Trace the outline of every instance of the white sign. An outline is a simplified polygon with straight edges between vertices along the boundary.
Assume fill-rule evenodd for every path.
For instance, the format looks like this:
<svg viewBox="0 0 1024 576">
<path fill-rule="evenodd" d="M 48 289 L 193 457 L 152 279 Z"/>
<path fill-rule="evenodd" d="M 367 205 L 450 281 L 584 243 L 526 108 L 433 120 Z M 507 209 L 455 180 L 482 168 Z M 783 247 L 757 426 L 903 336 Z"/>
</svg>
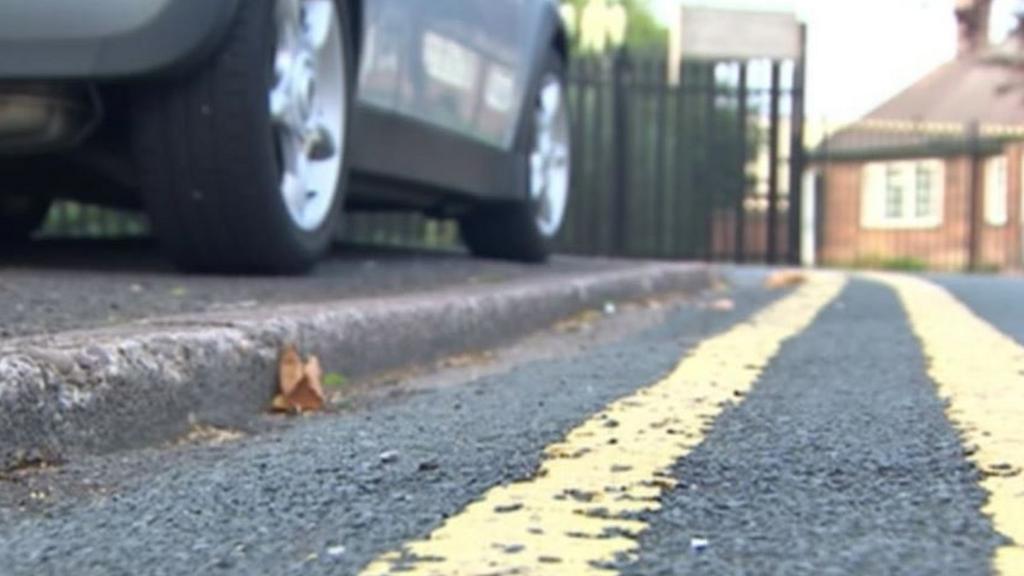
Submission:
<svg viewBox="0 0 1024 576">
<path fill-rule="evenodd" d="M 800 58 L 802 50 L 801 25 L 794 14 L 779 12 L 762 12 L 726 10 L 692 7 L 683 7 L 679 25 L 672 30 L 673 55 L 690 59 L 743 60 L 767 58 L 779 60 Z"/>
</svg>

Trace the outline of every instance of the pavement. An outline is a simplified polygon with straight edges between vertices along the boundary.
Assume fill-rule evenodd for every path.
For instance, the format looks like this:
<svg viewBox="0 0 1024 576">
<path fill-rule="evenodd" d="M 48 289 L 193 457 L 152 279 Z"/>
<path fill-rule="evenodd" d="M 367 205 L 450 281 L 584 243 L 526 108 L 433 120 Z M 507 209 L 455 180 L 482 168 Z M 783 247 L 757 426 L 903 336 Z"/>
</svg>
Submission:
<svg viewBox="0 0 1024 576">
<path fill-rule="evenodd" d="M 172 444 L 110 454 L 77 457 L 61 465 L 20 469 L 0 477 L 0 574 L 529 574 L 1024 574 L 1022 530 L 1024 405 L 1018 392 L 1024 384 L 1024 307 L 1009 305 L 1024 288 L 1024 279 L 807 274 L 802 283 L 769 290 L 767 270 L 723 269 L 730 287 L 583 316 L 523 340 L 344 394 L 331 414 L 292 419 L 266 417 L 256 430 L 202 429 Z"/>
<path fill-rule="evenodd" d="M 0 339 L 53 334 L 70 330 L 110 327 L 144 318 L 247 310 L 261 307 L 299 303 L 310 304 L 358 298 L 394 295 L 452 287 L 499 285 L 516 279 L 567 278 L 575 275 L 629 269 L 630 262 L 609 259 L 556 257 L 550 266 L 535 266 L 468 258 L 464 253 L 339 245 L 317 270 L 305 277 L 256 277 L 184 276 L 175 272 L 160 256 L 153 243 L 144 239 L 120 241 L 48 241 L 0 254 Z"/>
<path fill-rule="evenodd" d="M 342 247 L 308 278 L 184 276 L 162 267 L 151 246 L 144 243 L 42 243 L 10 257 L 0 271 L 0 290 L 5 296 L 0 318 L 9 336 L 0 340 L 0 470 L 38 462 L 61 462 L 77 454 L 143 447 L 177 437 L 199 424 L 240 427 L 265 410 L 277 389 L 277 362 L 283 348 L 295 345 L 302 354 L 317 356 L 326 373 L 347 380 L 426 365 L 449 356 L 477 352 L 505 344 L 571 316 L 623 302 L 701 290 L 712 281 L 708 268 L 701 265 L 560 257 L 541 267 L 473 259 L 458 252 L 439 253 Z"/>
</svg>

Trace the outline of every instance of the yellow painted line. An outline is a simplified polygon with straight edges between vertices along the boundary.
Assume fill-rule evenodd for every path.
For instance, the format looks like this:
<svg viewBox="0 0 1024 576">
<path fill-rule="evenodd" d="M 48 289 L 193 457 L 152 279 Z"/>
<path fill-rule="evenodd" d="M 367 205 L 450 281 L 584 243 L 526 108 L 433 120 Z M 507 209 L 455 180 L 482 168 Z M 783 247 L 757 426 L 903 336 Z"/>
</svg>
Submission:
<svg viewBox="0 0 1024 576">
<path fill-rule="evenodd" d="M 982 473 L 982 486 L 990 495 L 983 512 L 991 517 L 995 528 L 1013 543 L 997 549 L 992 565 L 997 573 L 1007 575 L 1024 574 L 1024 400 L 1024 347 L 979 317 L 944 289 L 923 279 L 894 275 L 874 274 L 870 277 L 889 286 L 898 293 L 928 360 L 928 372 L 938 387 L 940 395 L 948 401 L 947 415 L 961 433 L 966 451 Z"/>
<path fill-rule="evenodd" d="M 615 575 L 608 562 L 636 556 L 638 535 L 648 527 L 636 514 L 659 509 L 659 496 L 674 485 L 669 468 L 702 442 L 709 427 L 724 407 L 749 390 L 785 341 L 803 331 L 845 285 L 845 278 L 833 273 L 814 274 L 791 294 L 724 333 L 701 343 L 663 380 L 613 404 L 571 432 L 562 442 L 548 447 L 538 472 L 529 480 L 494 488 L 425 538 L 379 558 L 362 571 L 363 576 L 394 574 L 453 576 L 516 575 Z"/>
</svg>

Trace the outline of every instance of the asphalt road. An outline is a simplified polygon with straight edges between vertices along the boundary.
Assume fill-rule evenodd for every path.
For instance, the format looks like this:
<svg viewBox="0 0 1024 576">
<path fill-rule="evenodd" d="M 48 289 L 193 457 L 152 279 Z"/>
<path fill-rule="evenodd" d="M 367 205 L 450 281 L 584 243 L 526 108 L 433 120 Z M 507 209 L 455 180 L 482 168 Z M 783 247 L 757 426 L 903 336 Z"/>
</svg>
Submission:
<svg viewBox="0 0 1024 576">
<path fill-rule="evenodd" d="M 664 511 L 652 519 L 652 530 L 643 538 L 641 560 L 627 572 L 635 575 L 713 574 L 985 574 L 993 546 L 999 542 L 987 520 L 977 513 L 985 499 L 970 465 L 962 459 L 963 449 L 924 370 L 924 359 L 906 324 L 895 296 L 880 286 L 855 281 L 809 330 L 788 343 L 743 404 L 720 419 L 704 444 L 677 466 L 673 473 L 685 483 L 667 497 Z M 711 544 L 705 554 L 690 554 L 691 538 L 704 538 Z"/>
<path fill-rule="evenodd" d="M 1024 280 L 1019 277 L 984 276 L 945 275 L 933 276 L 931 279 L 948 290 L 980 316 L 1006 334 L 1024 345 Z"/>
<path fill-rule="evenodd" d="M 417 574 L 524 574 L 953 574 L 1020 573 L 1019 549 L 1008 546 L 1018 527 L 1000 495 L 1022 498 L 1020 449 L 1003 454 L 999 465 L 980 471 L 991 448 L 1016 433 L 1012 417 L 967 442 L 957 432 L 973 412 L 955 378 L 965 377 L 925 361 L 951 335 L 934 329 L 908 302 L 926 302 L 932 286 L 945 285 L 964 307 L 933 310 L 959 331 L 969 328 L 987 339 L 1024 334 L 1024 306 L 1008 306 L 1024 289 L 1021 279 L 941 277 L 926 286 L 827 276 L 792 288 L 767 290 L 761 271 L 735 270 L 729 291 L 642 312 L 622 311 L 607 319 L 538 336 L 475 366 L 462 366 L 403 381 L 387 394 L 351 398 L 340 413 L 294 421 L 268 420 L 263 432 L 238 438 L 226 433 L 198 442 L 72 462 L 55 469 L 19 471 L 0 480 L 0 574 L 374 574 L 402 568 Z M 1020 383 L 1017 344 L 990 348 L 989 366 L 979 366 L 977 385 Z M 981 396 L 970 402 L 994 402 L 1024 423 L 1019 398 Z M 549 486 L 597 487 L 595 491 L 565 489 L 540 502 Z M 560 542 L 561 550 L 539 552 L 545 541 Z M 970 426 L 985 430 L 984 418 Z"/>
<path fill-rule="evenodd" d="M 561 277 L 583 272 L 619 269 L 629 265 L 623 261 L 558 257 L 545 267 L 476 259 L 459 252 L 435 252 L 340 245 L 313 274 L 302 277 L 244 277 L 188 276 L 174 272 L 149 241 L 41 242 L 0 253 L 0 339 L 119 324 L 141 318 L 251 308 L 261 305 L 316 302 L 435 289 L 450 286 L 495 283 L 521 278 Z"/>
</svg>

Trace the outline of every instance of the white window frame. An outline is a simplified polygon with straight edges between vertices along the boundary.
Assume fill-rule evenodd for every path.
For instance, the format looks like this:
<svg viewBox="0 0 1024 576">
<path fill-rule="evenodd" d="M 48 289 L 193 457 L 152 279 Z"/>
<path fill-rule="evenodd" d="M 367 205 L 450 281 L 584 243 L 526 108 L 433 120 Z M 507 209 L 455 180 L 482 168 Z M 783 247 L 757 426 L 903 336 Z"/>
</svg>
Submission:
<svg viewBox="0 0 1024 576">
<path fill-rule="evenodd" d="M 932 229 L 942 226 L 944 219 L 945 176 L 945 162 L 940 159 L 923 159 L 917 160 L 866 163 L 862 170 L 861 205 L 861 228 L 892 230 L 897 229 Z M 929 190 L 928 209 L 926 213 L 919 213 L 920 196 L 918 175 L 922 170 L 929 175 Z M 898 214 L 892 211 L 891 194 L 895 186 L 900 192 Z M 895 172 L 897 179 L 895 183 L 891 180 Z"/>
<path fill-rule="evenodd" d="M 1008 206 L 1009 192 L 1008 162 L 1005 155 L 987 158 L 984 163 L 984 205 L 983 209 L 985 225 L 996 227 L 1006 226 L 1009 222 Z"/>
</svg>

